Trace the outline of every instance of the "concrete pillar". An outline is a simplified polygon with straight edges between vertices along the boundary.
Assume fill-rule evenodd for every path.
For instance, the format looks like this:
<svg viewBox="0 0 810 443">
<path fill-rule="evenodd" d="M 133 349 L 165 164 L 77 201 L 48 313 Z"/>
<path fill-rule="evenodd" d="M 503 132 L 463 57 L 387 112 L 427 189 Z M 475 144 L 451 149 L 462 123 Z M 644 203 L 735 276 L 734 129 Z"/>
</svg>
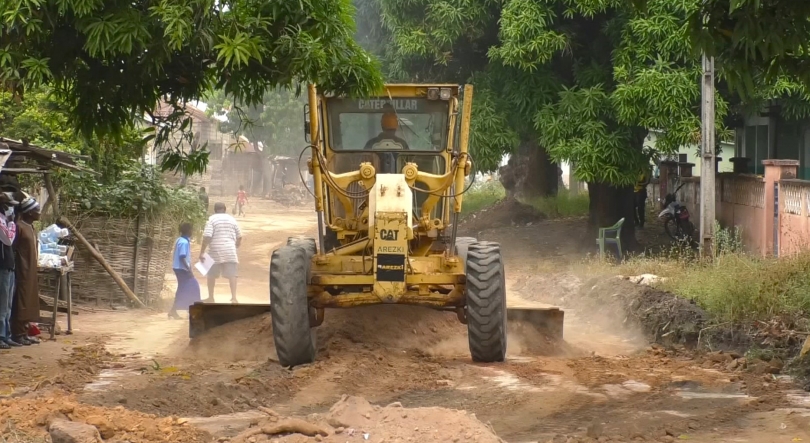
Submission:
<svg viewBox="0 0 810 443">
<path fill-rule="evenodd" d="M 778 211 L 775 215 L 775 205 L 776 199 L 775 186 L 781 179 L 794 179 L 797 177 L 799 162 L 798 160 L 767 159 L 762 161 L 764 168 L 764 175 L 765 187 L 763 231 L 764 247 L 762 248 L 764 255 L 778 255 L 778 251 L 776 245 L 779 241 L 780 233 L 779 226 L 777 221 L 781 214 L 784 205 L 784 201 L 780 199 Z"/>
</svg>

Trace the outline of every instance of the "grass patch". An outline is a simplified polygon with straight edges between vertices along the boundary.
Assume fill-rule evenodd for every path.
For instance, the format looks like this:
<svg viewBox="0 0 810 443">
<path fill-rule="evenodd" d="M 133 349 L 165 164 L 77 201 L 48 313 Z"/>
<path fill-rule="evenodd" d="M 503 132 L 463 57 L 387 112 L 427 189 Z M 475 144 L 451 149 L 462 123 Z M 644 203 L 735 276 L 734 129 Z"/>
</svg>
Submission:
<svg viewBox="0 0 810 443">
<path fill-rule="evenodd" d="M 523 202 L 530 205 L 550 218 L 558 218 L 587 216 L 589 212 L 589 197 L 587 193 L 583 192 L 575 195 L 566 189 L 561 189 L 556 195 L 552 196 L 531 198 Z"/>
<path fill-rule="evenodd" d="M 694 251 L 675 246 L 671 249 L 654 256 L 639 256 L 631 258 L 620 264 L 606 268 L 604 262 L 598 262 L 588 265 L 587 272 L 602 274 L 609 273 L 627 275 L 653 274 L 666 278 L 657 287 L 696 302 L 719 322 L 734 322 L 769 321 L 775 318 L 780 318 L 792 323 L 810 313 L 810 253 L 780 258 L 755 256 L 742 251 L 739 233 L 723 229 L 716 229 L 718 256 L 711 262 L 699 259 Z"/>
<path fill-rule="evenodd" d="M 576 217 L 588 215 L 589 207 L 589 198 L 587 193 L 581 193 L 575 196 L 563 188 L 556 196 L 538 197 L 520 201 L 533 207 L 550 218 Z M 492 180 L 487 182 L 476 182 L 464 195 L 462 215 L 470 214 L 494 205 L 506 196 L 505 190 L 498 180 Z"/>
<path fill-rule="evenodd" d="M 504 198 L 506 194 L 505 190 L 499 180 L 493 180 L 486 182 L 475 182 L 472 186 L 464 195 L 462 205 L 462 215 L 473 213 L 493 205 Z"/>
</svg>

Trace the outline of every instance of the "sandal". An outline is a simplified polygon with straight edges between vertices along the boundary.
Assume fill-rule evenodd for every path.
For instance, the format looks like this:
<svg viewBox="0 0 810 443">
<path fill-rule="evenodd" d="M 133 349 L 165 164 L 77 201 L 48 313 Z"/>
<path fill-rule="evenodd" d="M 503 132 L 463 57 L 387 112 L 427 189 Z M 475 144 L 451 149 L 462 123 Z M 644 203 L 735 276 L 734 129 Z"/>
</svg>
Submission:
<svg viewBox="0 0 810 443">
<path fill-rule="evenodd" d="M 0 340 L 0 350 L 8 350 L 12 348 L 7 344 L 4 341 Z"/>
<path fill-rule="evenodd" d="M 41 340 L 35 337 L 27 336 L 26 339 L 27 340 L 31 343 L 34 344 L 40 344 L 41 342 Z"/>
</svg>

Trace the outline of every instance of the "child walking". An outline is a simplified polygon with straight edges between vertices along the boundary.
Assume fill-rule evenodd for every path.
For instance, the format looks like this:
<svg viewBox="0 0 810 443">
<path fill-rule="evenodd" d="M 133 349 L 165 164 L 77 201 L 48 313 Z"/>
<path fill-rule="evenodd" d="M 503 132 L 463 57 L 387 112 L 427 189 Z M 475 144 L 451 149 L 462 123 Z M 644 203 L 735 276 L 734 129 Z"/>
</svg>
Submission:
<svg viewBox="0 0 810 443">
<path fill-rule="evenodd" d="M 237 215 L 245 216 L 244 207 L 248 202 L 248 197 L 243 185 L 240 185 L 236 200 Z"/>
<path fill-rule="evenodd" d="M 177 310 L 188 310 L 190 306 L 196 302 L 201 301 L 200 287 L 192 272 L 190 265 L 190 238 L 192 234 L 192 225 L 186 222 L 181 224 L 179 229 L 180 233 L 180 237 L 176 240 L 173 258 L 173 270 L 177 279 L 177 288 L 174 303 L 168 314 L 170 319 L 180 319 Z"/>
</svg>

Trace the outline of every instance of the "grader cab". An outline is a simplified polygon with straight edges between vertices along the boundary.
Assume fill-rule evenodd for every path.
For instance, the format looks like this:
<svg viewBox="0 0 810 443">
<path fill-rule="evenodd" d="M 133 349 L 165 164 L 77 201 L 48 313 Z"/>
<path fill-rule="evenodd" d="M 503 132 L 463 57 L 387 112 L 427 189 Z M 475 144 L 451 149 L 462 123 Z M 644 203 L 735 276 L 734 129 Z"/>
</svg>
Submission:
<svg viewBox="0 0 810 443">
<path fill-rule="evenodd" d="M 380 96 L 361 99 L 319 95 L 314 85 L 309 85 L 305 131 L 311 156 L 307 164 L 313 180 L 318 229 L 315 238 L 293 237 L 272 253 L 270 268 L 270 305 L 255 305 L 254 314 L 270 310 L 278 359 L 282 366 L 295 366 L 313 362 L 316 354 L 315 330 L 324 320 L 326 308 L 348 308 L 379 304 L 407 304 L 455 312 L 461 322 L 467 324 L 471 357 L 476 362 L 504 361 L 507 347 L 507 317 L 529 322 L 557 339 L 562 337 L 562 310 L 522 308 L 507 315 L 505 271 L 499 244 L 456 235 L 466 180 L 474 165 L 468 151 L 468 142 L 473 86 L 388 84 Z M 199 304 L 191 308 L 191 335 L 238 317 L 248 316 L 251 308 L 240 305 L 215 310 Z"/>
</svg>

